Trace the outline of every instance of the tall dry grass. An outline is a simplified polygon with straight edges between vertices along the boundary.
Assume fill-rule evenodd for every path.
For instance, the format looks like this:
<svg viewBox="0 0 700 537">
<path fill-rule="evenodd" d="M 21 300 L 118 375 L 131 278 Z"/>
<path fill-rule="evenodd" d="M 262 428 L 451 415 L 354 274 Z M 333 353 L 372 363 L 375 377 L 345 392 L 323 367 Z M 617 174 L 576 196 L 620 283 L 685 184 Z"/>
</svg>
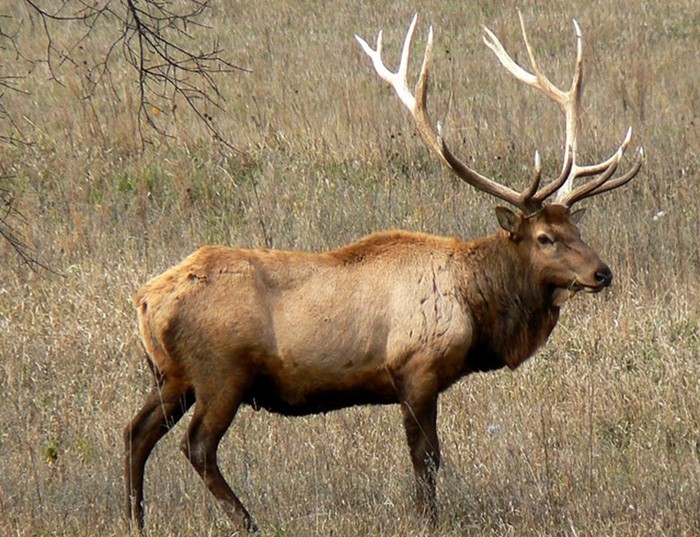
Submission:
<svg viewBox="0 0 700 537">
<path fill-rule="evenodd" d="M 446 129 L 452 147 L 483 172 L 518 187 L 529 175 L 535 148 L 542 152 L 546 172 L 555 174 L 561 161 L 562 124 L 551 104 L 509 79 L 480 41 L 481 25 L 489 25 L 520 58 L 525 58 L 515 10 L 509 2 L 315 2 L 305 8 L 295 2 L 219 2 L 208 20 L 236 62 L 253 70 L 226 80 L 229 110 L 210 114 L 245 156 L 215 145 L 191 118 L 166 112 L 157 119 L 175 138 L 156 139 L 142 152 L 135 132 L 133 77 L 123 65 L 113 65 L 115 89 L 84 100 L 80 64 L 62 66 L 60 86 L 38 68 L 24 81 L 32 96 L 5 95 L 31 146 L 2 147 L 0 162 L 16 176 L 12 183 L 26 220 L 21 230 L 59 275 L 30 273 L 3 244 L 0 256 L 0 526 L 7 535 L 123 535 L 122 428 L 139 407 L 149 384 L 129 297 L 146 280 L 205 243 L 321 250 L 343 244 L 373 230 L 396 227 L 470 237 L 496 230 L 492 201 L 444 173 L 423 149 L 395 98 L 379 81 L 353 39 L 355 33 L 371 38 L 384 27 L 386 58 L 395 59 L 407 24 L 415 11 L 422 13 L 418 50 L 429 22 L 438 30 L 431 107 L 436 118 L 449 113 Z M 700 533 L 700 333 L 699 320 L 700 8 L 692 1 L 610 3 L 593 0 L 582 2 L 520 2 L 545 68 L 561 84 L 570 77 L 574 43 L 570 19 L 575 16 L 583 28 L 587 56 L 581 155 L 589 160 L 606 158 L 630 124 L 649 155 L 642 174 L 624 190 L 590 202 L 583 235 L 611 265 L 617 277 L 610 293 L 573 300 L 545 349 L 514 374 L 503 371 L 469 377 L 441 397 L 439 424 L 445 460 L 439 483 L 441 514 L 438 535 L 696 535 Z M 411 470 L 397 408 L 376 406 L 293 420 L 243 409 L 219 449 L 222 468 L 267 535 L 421 535 L 427 532 L 411 512 Z M 182 423 L 157 447 L 147 469 L 147 521 L 151 535 L 220 535 L 230 530 L 221 513 L 178 451 Z M 43 52 L 40 29 L 25 27 L 22 46 L 34 56 Z M 83 49 L 85 55 L 98 55 L 105 43 L 97 39 Z M 18 61 L 4 51 L 3 63 Z"/>
</svg>

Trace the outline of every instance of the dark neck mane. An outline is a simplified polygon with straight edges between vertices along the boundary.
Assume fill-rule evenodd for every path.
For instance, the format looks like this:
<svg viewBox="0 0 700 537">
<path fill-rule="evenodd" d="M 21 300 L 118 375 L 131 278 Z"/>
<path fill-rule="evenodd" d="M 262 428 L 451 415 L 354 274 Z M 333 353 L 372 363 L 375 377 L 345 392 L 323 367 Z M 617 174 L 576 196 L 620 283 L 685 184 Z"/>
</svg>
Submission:
<svg viewBox="0 0 700 537">
<path fill-rule="evenodd" d="M 468 276 L 465 280 L 464 297 L 474 317 L 476 331 L 475 344 L 469 354 L 466 366 L 469 370 L 487 370 L 507 366 L 513 369 L 517 367 L 545 343 L 558 320 L 560 308 L 553 305 L 552 290 L 538 282 L 536 276 L 527 259 L 523 259 L 516 246 L 504 232 L 469 244 L 470 248 L 465 253 L 465 260 Z"/>
</svg>

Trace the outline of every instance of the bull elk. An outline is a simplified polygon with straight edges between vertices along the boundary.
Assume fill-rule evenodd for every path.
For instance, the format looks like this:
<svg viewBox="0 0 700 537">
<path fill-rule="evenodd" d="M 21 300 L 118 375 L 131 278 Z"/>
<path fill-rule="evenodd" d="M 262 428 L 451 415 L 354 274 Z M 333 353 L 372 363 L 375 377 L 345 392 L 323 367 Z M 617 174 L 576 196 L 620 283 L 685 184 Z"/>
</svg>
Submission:
<svg viewBox="0 0 700 537">
<path fill-rule="evenodd" d="M 146 460 L 156 443 L 195 403 L 195 413 L 180 447 L 234 524 L 249 530 L 256 529 L 252 518 L 225 480 L 217 464 L 217 446 L 242 404 L 289 416 L 320 413 L 356 405 L 400 404 L 415 477 L 417 508 L 434 522 L 436 515 L 436 475 L 441 459 L 436 424 L 438 395 L 462 377 L 473 372 L 517 367 L 545 343 L 558 320 L 561 306 L 579 291 L 595 293 L 611 285 L 612 271 L 581 238 L 577 226 L 583 210 L 571 211 L 574 203 L 622 186 L 638 173 L 645 157 L 641 146 L 634 164 L 625 174 L 615 175 L 631 136 L 631 128 L 611 158 L 597 164 L 581 165 L 577 162 L 577 133 L 582 77 L 582 33 L 574 20 L 577 50 L 573 82 L 568 91 L 560 90 L 541 72 L 521 18 L 521 27 L 533 72 L 513 61 L 492 31 L 485 29 L 484 41 L 511 74 L 557 103 L 565 114 L 565 159 L 559 177 L 542 183 L 540 161 L 536 154 L 533 178 L 521 193 L 475 172 L 453 155 L 427 113 L 426 101 L 433 36 L 431 28 L 415 92 L 406 87 L 407 62 L 417 18 L 409 25 L 397 73 L 386 68 L 381 57 L 381 31 L 375 49 L 357 37 L 381 78 L 390 83 L 409 112 L 425 145 L 444 165 L 469 184 L 517 208 L 495 208 L 501 231 L 472 241 L 401 231 L 378 232 L 334 251 L 315 253 L 205 246 L 143 286 L 135 296 L 142 339 L 155 382 L 143 407 L 125 429 L 127 519 L 143 530 L 143 483 Z"/>
</svg>

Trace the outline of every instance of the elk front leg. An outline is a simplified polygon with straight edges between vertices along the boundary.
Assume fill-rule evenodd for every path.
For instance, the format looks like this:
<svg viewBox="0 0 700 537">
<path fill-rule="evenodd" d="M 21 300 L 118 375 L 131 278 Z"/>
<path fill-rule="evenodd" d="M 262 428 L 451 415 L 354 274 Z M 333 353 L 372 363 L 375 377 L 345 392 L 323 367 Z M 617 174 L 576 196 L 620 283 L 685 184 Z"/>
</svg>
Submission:
<svg viewBox="0 0 700 537">
<path fill-rule="evenodd" d="M 436 425 L 437 415 L 437 391 L 430 390 L 417 394 L 407 394 L 402 403 L 405 430 L 415 475 L 417 509 L 430 520 L 431 524 L 436 524 L 437 520 L 436 487 L 436 480 L 440 462 L 440 451 Z"/>
</svg>

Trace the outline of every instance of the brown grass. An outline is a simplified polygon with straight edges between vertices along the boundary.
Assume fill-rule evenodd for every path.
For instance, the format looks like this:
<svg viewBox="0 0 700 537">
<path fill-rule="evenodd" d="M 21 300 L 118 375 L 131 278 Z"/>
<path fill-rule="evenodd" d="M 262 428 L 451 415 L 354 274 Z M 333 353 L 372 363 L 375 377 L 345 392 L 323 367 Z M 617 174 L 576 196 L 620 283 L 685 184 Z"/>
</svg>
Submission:
<svg viewBox="0 0 700 537">
<path fill-rule="evenodd" d="M 394 58 L 414 10 L 421 11 L 420 42 L 429 22 L 437 28 L 432 106 L 434 117 L 444 117 L 453 91 L 446 137 L 482 172 L 517 185 L 529 175 L 535 148 L 542 152 L 546 172 L 555 173 L 560 164 L 562 128 L 552 105 L 508 78 L 480 41 L 481 24 L 487 24 L 523 58 L 517 15 L 509 2 L 447 2 L 408 7 L 392 2 L 315 3 L 314 10 L 293 2 L 219 2 L 210 22 L 235 61 L 254 70 L 227 80 L 229 111 L 211 111 L 220 127 L 247 156 L 225 151 L 188 117 L 166 113 L 158 119 L 177 139 L 159 139 L 143 153 L 134 135 L 132 75 L 114 65 L 116 91 L 81 100 L 80 69 L 64 66 L 62 86 L 47 81 L 47 73 L 38 68 L 25 82 L 32 96 L 5 95 L 31 146 L 3 147 L 0 161 L 12 174 L 26 222 L 21 230 L 60 276 L 32 274 L 4 244 L 0 248 L 0 526 L 9 535 L 123 535 L 122 428 L 140 406 L 149 382 L 129 297 L 143 282 L 206 242 L 319 250 L 339 245 L 375 230 L 396 227 L 469 237 L 494 231 L 493 201 L 454 180 L 427 156 L 391 92 L 378 81 L 353 38 L 354 32 L 371 39 L 384 27 L 387 58 Z M 700 535 L 700 230 L 700 68 L 700 9 L 691 1 L 613 3 L 594 0 L 585 2 L 520 2 L 545 67 L 561 83 L 568 78 L 573 57 L 572 16 L 582 24 L 587 51 L 581 154 L 588 160 L 605 158 L 631 124 L 649 156 L 642 173 L 626 190 L 592 201 L 582 231 L 616 272 L 615 287 L 603 296 L 577 298 L 568 306 L 547 347 L 518 371 L 473 375 L 442 396 L 439 423 L 445 461 L 439 484 L 441 512 L 439 535 Z M 411 474 L 397 407 L 355 409 L 309 418 L 286 419 L 246 409 L 240 413 L 220 449 L 221 465 L 267 535 L 425 535 L 410 506 Z M 220 535 L 230 528 L 177 448 L 183 423 L 156 448 L 147 470 L 147 523 L 153 535 Z M 45 46 L 30 32 L 23 44 L 37 56 Z M 101 44 L 95 42 L 84 54 L 98 54 Z"/>
</svg>

